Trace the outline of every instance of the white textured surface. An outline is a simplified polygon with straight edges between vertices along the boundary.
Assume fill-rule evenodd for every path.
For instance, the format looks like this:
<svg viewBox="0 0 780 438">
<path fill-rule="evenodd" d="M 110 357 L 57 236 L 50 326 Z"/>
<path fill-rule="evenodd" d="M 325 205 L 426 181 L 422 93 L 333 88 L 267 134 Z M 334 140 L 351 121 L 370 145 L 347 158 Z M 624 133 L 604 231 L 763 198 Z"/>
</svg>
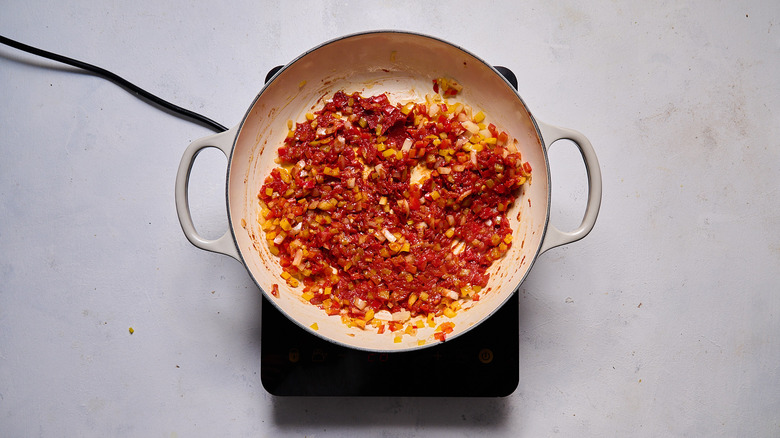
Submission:
<svg viewBox="0 0 780 438">
<path fill-rule="evenodd" d="M 604 199 L 597 227 L 585 240 L 542 255 L 521 290 L 520 384 L 515 394 L 503 399 L 279 399 L 265 393 L 259 380 L 259 296 L 240 263 L 195 249 L 184 239 L 174 213 L 173 181 L 180 156 L 188 142 L 210 133 L 207 129 L 158 111 L 107 81 L 0 46 L 0 385 L 0 436 L 471 436 L 780 436 L 780 231 L 780 6 L 774 1 L 721 2 L 496 2 L 491 8 L 472 2 L 269 2 L 73 2 L 7 1 L 0 15 L 0 34 L 107 68 L 161 96 L 231 126 L 238 122 L 262 83 L 267 70 L 328 39 L 359 30 L 394 28 L 425 32 L 456 43 L 489 61 L 515 70 L 521 94 L 538 119 L 583 131 L 597 148 L 604 178 Z M 224 231 L 224 157 L 208 150 L 196 162 L 191 187 L 196 226 L 214 238 Z M 571 147 L 559 143 L 552 150 L 554 224 L 573 229 L 584 206 L 584 168 Z"/>
</svg>

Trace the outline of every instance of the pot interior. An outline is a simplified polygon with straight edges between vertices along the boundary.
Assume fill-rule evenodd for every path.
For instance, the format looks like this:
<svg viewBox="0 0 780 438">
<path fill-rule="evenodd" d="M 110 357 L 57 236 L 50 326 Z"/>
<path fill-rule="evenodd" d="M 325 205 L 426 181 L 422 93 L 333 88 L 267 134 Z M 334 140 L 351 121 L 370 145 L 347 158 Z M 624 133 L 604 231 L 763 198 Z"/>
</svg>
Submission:
<svg viewBox="0 0 780 438">
<path fill-rule="evenodd" d="M 449 101 L 466 103 L 488 115 L 486 120 L 518 139 L 520 152 L 533 168 L 532 179 L 508 214 L 513 230 L 513 243 L 509 252 L 491 267 L 489 283 L 480 300 L 454 317 L 455 328 L 448 338 L 456 337 L 489 316 L 507 300 L 520 284 L 533 263 L 541 244 L 549 213 L 549 179 L 546 153 L 532 117 L 517 93 L 498 73 L 476 57 L 456 46 L 427 36 L 398 32 L 374 32 L 349 36 L 327 43 L 304 54 L 280 70 L 255 99 L 240 126 L 229 162 L 228 181 L 228 207 L 232 230 L 241 255 L 251 276 L 272 303 L 299 325 L 313 334 L 349 347 L 374 351 L 403 351 L 435 345 L 432 328 L 419 329 L 416 336 L 404 335 L 401 343 L 395 343 L 393 333 L 377 334 L 375 330 L 346 327 L 338 316 L 327 316 L 325 312 L 301 298 L 301 288 L 290 288 L 280 276 L 282 271 L 275 256 L 270 253 L 258 221 L 259 209 L 257 194 L 265 179 L 276 165 L 277 150 L 287 135 L 287 120 L 302 121 L 306 113 L 316 110 L 337 91 L 360 92 L 364 97 L 387 92 L 392 102 L 424 101 L 426 93 L 433 95 L 432 80 L 441 77 L 453 78 L 463 85 L 463 92 Z M 274 283 L 279 286 L 279 298 L 270 294 Z M 418 339 L 426 339 L 425 345 L 418 345 Z M 442 316 L 436 324 L 450 319 Z M 316 321 L 318 330 L 311 328 Z"/>
</svg>

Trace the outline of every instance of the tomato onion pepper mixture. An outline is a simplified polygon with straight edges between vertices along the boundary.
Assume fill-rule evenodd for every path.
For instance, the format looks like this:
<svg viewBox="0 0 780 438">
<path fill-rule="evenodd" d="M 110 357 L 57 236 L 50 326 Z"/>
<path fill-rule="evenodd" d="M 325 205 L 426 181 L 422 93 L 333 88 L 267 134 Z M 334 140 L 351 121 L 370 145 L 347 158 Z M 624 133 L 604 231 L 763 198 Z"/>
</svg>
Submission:
<svg viewBox="0 0 780 438">
<path fill-rule="evenodd" d="M 278 151 L 278 167 L 272 170 L 259 192 L 260 220 L 271 253 L 278 256 L 283 278 L 294 288 L 303 283 L 303 298 L 323 309 L 328 315 L 340 315 L 346 325 L 412 334 L 427 324 L 434 328 L 434 318 L 443 315 L 452 318 L 466 301 L 477 300 L 488 279 L 487 268 L 508 251 L 512 244 L 512 232 L 506 214 L 532 173 L 508 134 L 485 122 L 485 114 L 460 103 L 449 103 L 438 95 L 426 96 L 426 103 L 391 104 L 386 94 L 369 97 L 339 91 L 317 112 L 307 114 L 304 122 L 288 124 L 288 136 Z M 453 329 L 452 321 L 438 325 L 434 338 L 441 340 Z M 460 88 L 444 87 L 434 79 L 434 89 L 444 88 L 445 97 L 454 96 Z M 278 296 L 278 284 L 273 291 Z"/>
</svg>

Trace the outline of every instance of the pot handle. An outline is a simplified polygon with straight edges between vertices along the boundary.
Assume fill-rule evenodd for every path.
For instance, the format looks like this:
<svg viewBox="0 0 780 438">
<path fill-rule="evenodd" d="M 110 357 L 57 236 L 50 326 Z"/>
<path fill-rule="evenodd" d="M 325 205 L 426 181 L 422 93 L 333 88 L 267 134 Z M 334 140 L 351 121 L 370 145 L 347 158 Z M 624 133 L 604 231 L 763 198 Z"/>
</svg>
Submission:
<svg viewBox="0 0 780 438">
<path fill-rule="evenodd" d="M 599 212 L 602 194 L 601 172 L 595 152 L 589 140 L 582 134 L 574 130 L 553 126 L 538 122 L 542 137 L 548 150 L 557 141 L 563 139 L 570 140 L 575 143 L 581 154 L 586 168 L 589 188 L 586 209 L 581 223 L 578 228 L 570 232 L 565 232 L 548 223 L 547 230 L 541 247 L 540 254 L 550 249 L 577 241 L 586 236 L 593 228 Z"/>
<path fill-rule="evenodd" d="M 186 149 L 181 160 L 178 170 L 175 183 L 175 201 L 178 217 L 183 231 L 188 240 L 195 246 L 201 249 L 230 256 L 240 261 L 238 250 L 233 240 L 230 230 L 226 231 L 222 236 L 214 240 L 206 239 L 199 235 L 195 228 L 189 207 L 188 190 L 189 178 L 195 158 L 203 149 L 211 147 L 221 150 L 229 158 L 232 146 L 232 141 L 235 137 L 238 128 L 237 126 L 229 130 L 193 141 Z"/>
</svg>

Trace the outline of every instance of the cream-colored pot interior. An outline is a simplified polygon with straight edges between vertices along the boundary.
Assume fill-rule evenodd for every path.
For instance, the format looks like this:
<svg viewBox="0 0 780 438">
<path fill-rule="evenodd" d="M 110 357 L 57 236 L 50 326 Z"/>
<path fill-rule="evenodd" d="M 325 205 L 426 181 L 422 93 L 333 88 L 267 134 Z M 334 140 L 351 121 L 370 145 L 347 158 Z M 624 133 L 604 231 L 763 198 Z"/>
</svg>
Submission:
<svg viewBox="0 0 780 438">
<path fill-rule="evenodd" d="M 514 231 L 513 244 L 508 254 L 491 268 L 487 292 L 469 308 L 458 312 L 452 320 L 456 329 L 446 338 L 453 339 L 478 324 L 493 313 L 515 292 L 539 254 L 547 249 L 582 238 L 593 227 L 600 197 L 600 180 L 595 155 L 586 139 L 576 132 L 544 125 L 535 121 L 516 92 L 495 70 L 467 51 L 438 39 L 417 34 L 387 31 L 352 35 L 326 43 L 304 54 L 279 71 L 260 93 L 239 125 L 228 131 L 193 143 L 183 159 L 177 183 L 177 205 L 185 234 L 198 247 L 230 255 L 243 262 L 253 279 L 270 301 L 305 330 L 334 342 L 355 348 L 376 351 L 403 351 L 436 345 L 433 328 L 418 329 L 416 336 L 404 335 L 400 343 L 395 342 L 393 333 L 377 334 L 375 329 L 347 328 L 338 316 L 328 316 L 320 309 L 301 298 L 301 288 L 292 288 L 280 277 L 281 267 L 268 249 L 258 220 L 259 210 L 257 194 L 265 178 L 276 165 L 277 150 L 287 135 L 287 120 L 299 121 L 339 90 L 360 92 L 365 96 L 388 93 L 393 102 L 424 101 L 425 94 L 433 94 L 432 80 L 439 77 L 455 78 L 464 89 L 455 99 L 485 112 L 487 120 L 518 139 L 520 152 L 533 168 L 532 180 L 508 214 Z M 571 234 L 548 228 L 550 190 L 545 135 L 549 137 L 573 139 L 583 152 L 590 179 L 590 203 L 581 227 Z M 228 154 L 227 197 L 230 232 L 216 241 L 201 239 L 193 229 L 186 201 L 186 180 L 194 158 L 202 147 L 219 147 Z M 279 298 L 270 294 L 274 283 L 279 285 Z M 425 345 L 418 345 L 418 339 L 426 339 Z M 442 316 L 438 323 L 451 319 Z M 318 330 L 311 328 L 316 321 Z"/>
</svg>

